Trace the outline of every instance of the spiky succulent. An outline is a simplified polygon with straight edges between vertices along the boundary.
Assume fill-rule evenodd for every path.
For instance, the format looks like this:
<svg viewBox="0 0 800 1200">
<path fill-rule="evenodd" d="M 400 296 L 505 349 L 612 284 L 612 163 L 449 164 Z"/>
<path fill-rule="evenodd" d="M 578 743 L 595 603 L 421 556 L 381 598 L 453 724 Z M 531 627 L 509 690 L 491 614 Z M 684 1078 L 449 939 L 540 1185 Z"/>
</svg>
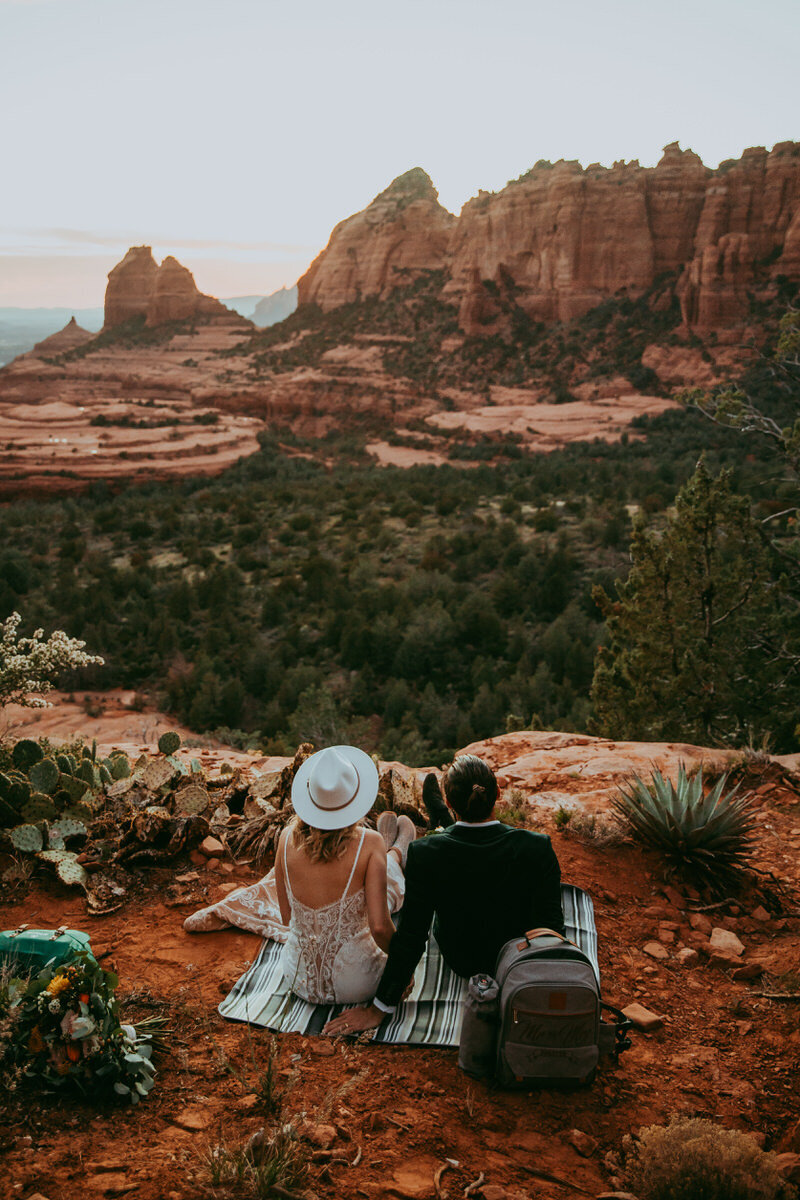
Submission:
<svg viewBox="0 0 800 1200">
<path fill-rule="evenodd" d="M 702 770 L 690 777 L 681 763 L 675 785 L 658 771 L 654 771 L 649 785 L 638 775 L 620 789 L 612 804 L 615 811 L 641 842 L 663 852 L 668 861 L 678 868 L 696 877 L 714 890 L 731 883 L 748 864 L 752 848 L 754 823 L 749 794 L 740 795 L 738 786 L 726 792 L 727 774 L 723 774 L 711 789 L 704 793 Z"/>
<path fill-rule="evenodd" d="M 52 758 L 43 758 L 31 767 L 28 773 L 29 779 L 33 788 L 40 792 L 52 795 L 57 791 L 60 773 L 57 763 Z"/>
<path fill-rule="evenodd" d="M 179 748 L 181 744 L 181 736 L 175 731 L 167 731 L 159 737 L 158 744 L 158 748 L 160 752 L 166 755 L 173 755 Z"/>
<path fill-rule="evenodd" d="M 26 738 L 16 742 L 12 752 L 12 759 L 15 767 L 22 772 L 27 773 L 32 766 L 43 758 L 43 752 L 37 741 Z"/>
</svg>

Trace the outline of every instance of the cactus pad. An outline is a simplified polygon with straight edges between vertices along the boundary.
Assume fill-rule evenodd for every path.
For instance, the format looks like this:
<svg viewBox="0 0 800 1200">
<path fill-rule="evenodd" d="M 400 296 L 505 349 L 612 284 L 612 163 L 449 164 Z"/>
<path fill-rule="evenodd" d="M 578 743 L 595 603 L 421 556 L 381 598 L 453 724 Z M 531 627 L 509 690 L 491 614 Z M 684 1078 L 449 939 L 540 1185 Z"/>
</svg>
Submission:
<svg viewBox="0 0 800 1200">
<path fill-rule="evenodd" d="M 99 775 L 101 784 L 105 786 L 111 784 L 113 778 L 107 766 L 103 763 L 101 763 L 98 768 Z"/>
<path fill-rule="evenodd" d="M 27 779 L 22 776 L 12 775 L 10 781 L 10 785 L 7 796 L 8 802 L 15 808 L 20 809 L 23 805 L 29 801 L 32 794 L 32 789 Z"/>
<path fill-rule="evenodd" d="M 26 738 L 18 741 L 12 751 L 12 760 L 15 766 L 19 771 L 27 773 L 33 765 L 43 758 L 43 752 L 35 740 Z"/>
<path fill-rule="evenodd" d="M 68 794 L 71 803 L 77 803 L 81 801 L 87 792 L 87 786 L 85 780 L 69 775 L 62 775 L 61 780 L 62 787 Z"/>
<path fill-rule="evenodd" d="M 39 852 L 38 857 L 44 861 L 52 863 L 55 867 L 60 879 L 66 884 L 73 886 L 84 886 L 88 880 L 88 876 L 82 865 L 77 862 L 77 856 L 74 852 L 63 850 L 48 850 Z"/>
<path fill-rule="evenodd" d="M 181 744 L 181 737 L 176 731 L 167 731 L 161 735 L 158 741 L 158 748 L 160 752 L 168 756 L 174 754 L 179 748 Z"/>
<path fill-rule="evenodd" d="M 60 772 L 56 762 L 49 758 L 43 758 L 31 767 L 29 773 L 29 779 L 33 788 L 40 792 L 53 796 L 58 786 Z"/>
<path fill-rule="evenodd" d="M 107 795 L 111 798 L 116 798 L 125 794 L 133 788 L 133 779 L 129 777 L 115 780 L 107 789 Z"/>
<path fill-rule="evenodd" d="M 122 753 L 116 753 L 106 760 L 106 764 L 114 780 L 120 780 L 130 777 L 131 773 L 130 765 L 127 756 Z"/>
<path fill-rule="evenodd" d="M 87 806 L 83 804 L 73 804 L 61 814 L 60 820 L 66 820 L 75 821 L 82 824 L 87 824 L 91 822 L 93 818 L 92 810 Z"/>
<path fill-rule="evenodd" d="M 87 834 L 87 827 L 83 822 L 67 817 L 62 817 L 51 825 L 50 830 L 50 834 L 57 831 L 63 839 L 81 836 L 85 837 Z"/>
<path fill-rule="evenodd" d="M 175 793 L 174 802 L 175 812 L 187 815 L 196 815 L 204 812 L 210 803 L 210 798 L 206 789 L 196 784 L 188 784 Z"/>
<path fill-rule="evenodd" d="M 27 853 L 37 853 L 42 850 L 43 842 L 42 833 L 36 825 L 24 824 L 12 829 L 9 834 L 10 840 L 17 850 Z"/>
<path fill-rule="evenodd" d="M 166 758 L 161 759 L 153 759 L 148 762 L 141 775 L 142 780 L 147 788 L 152 791 L 157 791 L 172 780 L 176 771 Z"/>
<path fill-rule="evenodd" d="M 28 802 L 22 806 L 20 815 L 27 822 L 36 822 L 42 820 L 51 821 L 55 816 L 55 805 L 52 798 L 42 793 L 34 792 Z"/>
</svg>

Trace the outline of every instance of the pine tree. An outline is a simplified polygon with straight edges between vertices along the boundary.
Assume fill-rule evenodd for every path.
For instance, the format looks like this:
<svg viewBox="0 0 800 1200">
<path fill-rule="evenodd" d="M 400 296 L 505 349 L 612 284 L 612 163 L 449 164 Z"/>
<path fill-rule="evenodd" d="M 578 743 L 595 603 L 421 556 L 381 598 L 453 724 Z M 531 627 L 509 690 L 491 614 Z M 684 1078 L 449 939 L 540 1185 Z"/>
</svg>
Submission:
<svg viewBox="0 0 800 1200">
<path fill-rule="evenodd" d="M 626 581 L 617 584 L 618 600 L 611 599 L 602 588 L 595 589 L 595 599 L 607 621 L 607 631 L 596 660 L 592 692 L 597 729 L 606 737 L 694 741 L 715 744 L 751 742 L 770 734 L 782 745 L 790 749 L 796 716 L 797 670 L 785 654 L 785 632 L 781 627 L 780 588 L 771 577 L 767 552 L 757 523 L 751 516 L 747 500 L 732 493 L 729 471 L 713 479 L 701 459 L 693 477 L 683 486 L 663 533 L 647 527 L 640 518 L 635 524 L 631 546 L 632 569 Z"/>
</svg>

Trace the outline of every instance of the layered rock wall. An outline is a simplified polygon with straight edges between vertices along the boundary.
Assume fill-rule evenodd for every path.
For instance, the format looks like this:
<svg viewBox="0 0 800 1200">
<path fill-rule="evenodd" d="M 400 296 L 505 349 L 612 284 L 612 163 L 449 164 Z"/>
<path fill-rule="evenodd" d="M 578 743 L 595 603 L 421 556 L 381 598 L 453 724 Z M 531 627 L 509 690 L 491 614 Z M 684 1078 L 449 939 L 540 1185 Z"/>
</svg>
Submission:
<svg viewBox="0 0 800 1200">
<path fill-rule="evenodd" d="M 722 164 L 715 172 L 705 167 L 697 155 L 672 143 L 654 169 L 619 161 L 609 170 L 595 163 L 584 169 L 577 162 L 541 163 L 497 193 L 481 193 L 466 204 L 457 220 L 442 208 L 429 178 L 419 168 L 400 177 L 365 210 L 337 225 L 327 245 L 299 282 L 299 303 L 316 303 L 325 311 L 366 296 L 384 296 L 423 270 L 445 269 L 444 297 L 458 304 L 461 329 L 473 337 L 495 330 L 501 313 L 498 297 L 507 296 L 534 319 L 552 323 L 579 317 L 609 297 L 638 296 L 669 276 L 679 296 L 685 327 L 703 335 L 742 327 L 747 323 L 753 289 L 764 291 L 781 274 L 800 280 L 800 144 L 788 143 L 747 150 L 739 161 Z"/>
<path fill-rule="evenodd" d="M 190 271 L 170 255 L 158 266 L 148 245 L 130 248 L 123 260 L 113 268 L 109 275 L 105 298 L 104 328 L 108 329 L 134 318 L 144 317 L 147 326 L 155 326 L 167 322 L 204 317 L 236 316 L 219 301 L 200 292 Z"/>
<path fill-rule="evenodd" d="M 456 219 L 438 203 L 438 195 L 425 171 L 415 168 L 397 179 L 363 211 L 342 221 L 333 231 L 326 248 L 321 252 L 298 282 L 298 304 L 314 303 L 327 310 L 370 296 L 387 297 L 396 286 L 410 281 L 422 270 L 434 270 L 445 266 L 448 260 L 450 234 Z"/>
</svg>

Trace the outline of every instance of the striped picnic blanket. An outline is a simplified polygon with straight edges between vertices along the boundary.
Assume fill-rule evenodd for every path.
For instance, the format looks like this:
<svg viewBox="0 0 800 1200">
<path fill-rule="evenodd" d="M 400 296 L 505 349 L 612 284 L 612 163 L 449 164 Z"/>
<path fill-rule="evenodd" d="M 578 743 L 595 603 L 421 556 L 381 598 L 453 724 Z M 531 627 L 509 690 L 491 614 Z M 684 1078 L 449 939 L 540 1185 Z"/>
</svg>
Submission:
<svg viewBox="0 0 800 1200">
<path fill-rule="evenodd" d="M 467 983 L 447 968 L 435 939 L 431 936 L 416 976 L 412 993 L 376 1031 L 373 1041 L 387 1044 L 415 1044 L 444 1047 L 458 1047 Z M 223 1017 L 280 1032 L 297 1032 L 307 1035 L 319 1035 L 329 1019 L 344 1011 L 345 1005 L 312 1004 L 294 996 L 284 983 L 281 961 L 282 944 L 266 939 L 257 958 L 218 1007 Z M 567 937 L 574 941 L 589 957 L 599 978 L 596 934 L 592 901 L 585 891 L 570 885 L 561 885 Z"/>
</svg>

